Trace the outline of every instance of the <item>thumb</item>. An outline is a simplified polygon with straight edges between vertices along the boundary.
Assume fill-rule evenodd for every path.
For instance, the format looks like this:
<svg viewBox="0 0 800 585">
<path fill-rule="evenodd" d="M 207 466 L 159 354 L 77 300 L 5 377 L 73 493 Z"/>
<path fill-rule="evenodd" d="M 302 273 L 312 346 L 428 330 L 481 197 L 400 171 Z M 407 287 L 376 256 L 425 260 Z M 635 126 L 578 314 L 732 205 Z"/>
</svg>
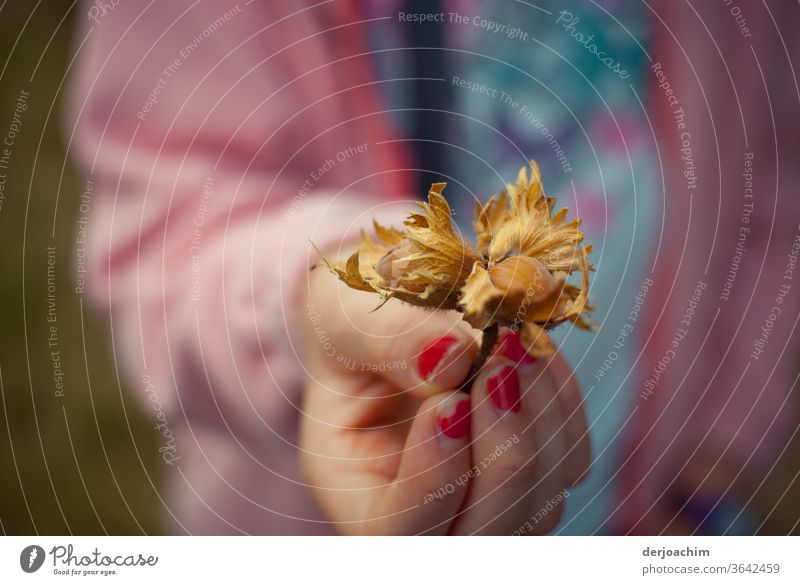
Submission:
<svg viewBox="0 0 800 585">
<path fill-rule="evenodd" d="M 368 534 L 418 534 L 445 535 L 460 509 L 466 496 L 470 475 L 471 458 L 469 445 L 470 437 L 470 397 L 462 392 L 451 392 L 434 395 L 422 403 L 408 435 L 396 477 L 376 499 L 363 522 L 363 529 Z"/>
<path fill-rule="evenodd" d="M 375 301 L 375 295 L 349 289 L 341 292 L 342 316 L 349 324 L 340 331 L 336 343 L 350 359 L 353 365 L 363 371 L 371 372 L 386 379 L 401 390 L 409 391 L 421 398 L 458 387 L 467 377 L 478 350 L 475 332 L 461 319 L 460 314 L 453 311 L 428 311 L 391 300 L 375 312 L 369 312 Z"/>
</svg>

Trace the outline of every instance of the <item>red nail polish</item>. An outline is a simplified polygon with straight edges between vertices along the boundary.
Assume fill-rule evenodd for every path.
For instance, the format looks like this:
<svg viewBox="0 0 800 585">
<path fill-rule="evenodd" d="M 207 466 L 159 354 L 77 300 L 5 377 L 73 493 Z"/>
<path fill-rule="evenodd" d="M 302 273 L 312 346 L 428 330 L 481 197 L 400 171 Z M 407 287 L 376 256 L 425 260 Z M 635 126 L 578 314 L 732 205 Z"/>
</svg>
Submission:
<svg viewBox="0 0 800 585">
<path fill-rule="evenodd" d="M 488 392 L 494 404 L 499 410 L 504 411 L 519 412 L 521 407 L 520 398 L 520 386 L 518 377 L 513 367 L 506 366 L 496 374 L 487 380 L 487 386 Z"/>
<path fill-rule="evenodd" d="M 522 345 L 520 333 L 511 331 L 504 333 L 500 343 L 501 355 L 513 361 L 515 364 L 524 365 L 532 364 L 536 362 L 536 358 L 528 354 Z"/>
<path fill-rule="evenodd" d="M 439 407 L 436 420 L 437 428 L 443 435 L 453 439 L 459 439 L 465 437 L 469 434 L 470 426 L 470 400 L 466 398 L 454 403 L 449 400 L 445 400 Z"/>
<path fill-rule="evenodd" d="M 431 342 L 424 347 L 418 358 L 417 363 L 419 374 L 425 380 L 429 379 L 450 348 L 456 343 L 457 339 L 452 336 L 443 336 Z"/>
</svg>

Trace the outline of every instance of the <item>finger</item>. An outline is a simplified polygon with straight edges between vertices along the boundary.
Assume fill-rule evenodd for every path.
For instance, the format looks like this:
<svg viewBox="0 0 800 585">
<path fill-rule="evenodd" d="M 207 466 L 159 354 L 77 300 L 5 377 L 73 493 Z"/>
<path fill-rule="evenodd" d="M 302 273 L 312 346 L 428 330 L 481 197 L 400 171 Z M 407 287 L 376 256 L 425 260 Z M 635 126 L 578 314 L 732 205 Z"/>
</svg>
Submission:
<svg viewBox="0 0 800 585">
<path fill-rule="evenodd" d="M 320 506 L 337 530 L 346 534 L 445 534 L 461 506 L 467 490 L 470 461 L 469 442 L 469 397 L 462 393 L 439 393 L 423 402 L 410 427 L 406 440 L 387 447 L 384 454 L 367 461 L 355 456 L 350 460 L 341 458 L 341 452 L 358 454 L 358 438 L 350 432 L 333 438 L 311 423 L 304 425 L 304 469 Z M 367 437 L 370 448 L 374 447 L 374 437 Z M 336 444 L 340 440 L 347 441 L 347 446 Z"/>
<path fill-rule="evenodd" d="M 372 509 L 371 518 L 364 520 L 367 534 L 446 534 L 461 508 L 468 489 L 471 459 L 469 446 L 470 424 L 470 398 L 463 392 L 437 394 L 423 403 L 409 433 L 396 478 L 386 489 Z"/>
<path fill-rule="evenodd" d="M 545 533 L 560 520 L 561 506 L 556 497 L 564 487 L 563 467 L 565 446 L 563 415 L 553 382 L 538 362 L 517 367 L 505 357 L 495 355 L 490 360 L 472 388 L 473 426 L 473 461 L 480 474 L 475 477 L 462 514 L 453 529 L 460 534 L 509 534 L 523 532 Z M 528 530 L 520 530 L 538 517 L 536 526 Z"/>
<path fill-rule="evenodd" d="M 583 397 L 575 374 L 559 351 L 555 350 L 554 354 L 546 359 L 545 369 L 555 382 L 559 399 L 565 416 L 565 431 L 568 448 L 565 464 L 567 482 L 571 485 L 579 483 L 588 472 L 591 462 L 590 440 Z M 496 352 L 520 366 L 535 363 L 538 359 L 528 355 L 520 342 L 520 334 L 509 330 L 504 330 L 498 341 Z"/>
<path fill-rule="evenodd" d="M 375 296 L 339 286 L 338 305 L 328 308 L 325 315 L 319 315 L 322 328 L 326 322 L 330 323 L 330 344 L 327 352 L 329 361 L 352 371 L 372 373 L 388 380 L 397 387 L 399 392 L 410 391 L 421 398 L 459 386 L 467 376 L 478 350 L 473 331 L 455 312 L 429 311 L 407 305 L 393 299 L 374 312 L 370 312 L 375 302 Z"/>
<path fill-rule="evenodd" d="M 567 432 L 568 428 L 562 402 L 559 398 L 559 387 L 546 365 L 540 362 L 529 367 L 527 375 L 542 379 L 541 392 L 531 386 L 523 395 L 523 404 L 529 404 L 532 412 L 538 413 L 531 424 L 535 442 L 539 450 L 538 462 L 540 479 L 538 484 L 534 486 L 531 496 L 532 504 L 528 509 L 532 514 L 526 521 L 527 525 L 521 525 L 517 530 L 522 534 L 544 534 L 554 529 L 560 521 L 563 514 L 563 502 L 566 495 L 565 488 L 568 484 L 567 471 L 570 460 L 569 451 L 570 444 Z M 520 375 L 525 387 L 525 375 L 520 368 Z"/>
<path fill-rule="evenodd" d="M 569 485 L 575 485 L 581 482 L 589 472 L 591 464 L 591 444 L 583 395 L 578 384 L 576 375 L 560 352 L 556 351 L 554 355 L 549 358 L 548 368 L 551 372 L 556 384 L 565 418 L 566 430 L 566 438 L 568 447 L 565 471 Z"/>
</svg>

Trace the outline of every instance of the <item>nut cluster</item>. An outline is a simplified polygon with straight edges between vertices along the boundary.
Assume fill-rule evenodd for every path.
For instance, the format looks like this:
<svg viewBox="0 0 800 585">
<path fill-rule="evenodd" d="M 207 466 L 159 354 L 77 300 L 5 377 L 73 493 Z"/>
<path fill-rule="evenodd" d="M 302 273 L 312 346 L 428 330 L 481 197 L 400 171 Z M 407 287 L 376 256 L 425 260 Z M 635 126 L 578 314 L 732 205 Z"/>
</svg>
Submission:
<svg viewBox="0 0 800 585">
<path fill-rule="evenodd" d="M 450 208 L 443 194 L 445 183 L 435 183 L 430 188 L 427 202 L 419 202 L 422 213 L 410 213 L 404 224 L 404 230 L 374 224 L 376 240 L 363 233 L 357 251 L 341 266 L 322 259 L 335 275 L 352 288 L 379 294 L 382 298 L 378 308 L 393 297 L 413 305 L 462 312 L 464 320 L 477 329 L 486 330 L 504 326 L 520 331 L 522 345 L 531 356 L 543 356 L 553 352 L 552 344 L 544 331 L 569 320 L 584 329 L 592 329 L 587 317 L 593 308 L 588 304 L 588 273 L 592 268 L 587 259 L 592 245 L 582 245 L 584 237 L 578 218 L 566 222 L 567 208 L 554 213 L 555 198 L 544 196 L 538 164 L 532 159 L 530 180 L 525 166 L 521 169 L 516 182 L 494 196 L 485 205 L 477 204 L 473 224 L 476 236 L 475 246 L 468 243 L 454 230 Z M 572 272 L 581 272 L 580 286 L 567 281 Z"/>
</svg>

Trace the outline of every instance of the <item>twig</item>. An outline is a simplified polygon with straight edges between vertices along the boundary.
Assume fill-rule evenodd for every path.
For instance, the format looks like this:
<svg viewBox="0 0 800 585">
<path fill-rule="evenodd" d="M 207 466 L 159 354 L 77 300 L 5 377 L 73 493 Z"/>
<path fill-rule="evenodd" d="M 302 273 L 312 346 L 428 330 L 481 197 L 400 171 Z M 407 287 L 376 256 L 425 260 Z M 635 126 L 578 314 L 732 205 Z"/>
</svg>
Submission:
<svg viewBox="0 0 800 585">
<path fill-rule="evenodd" d="M 465 382 L 458 388 L 465 393 L 469 393 L 471 389 L 474 380 L 480 372 L 488 359 L 497 341 L 499 332 L 499 324 L 495 323 L 483 330 L 483 333 L 479 353 L 476 359 L 473 363 L 469 374 Z"/>
</svg>

